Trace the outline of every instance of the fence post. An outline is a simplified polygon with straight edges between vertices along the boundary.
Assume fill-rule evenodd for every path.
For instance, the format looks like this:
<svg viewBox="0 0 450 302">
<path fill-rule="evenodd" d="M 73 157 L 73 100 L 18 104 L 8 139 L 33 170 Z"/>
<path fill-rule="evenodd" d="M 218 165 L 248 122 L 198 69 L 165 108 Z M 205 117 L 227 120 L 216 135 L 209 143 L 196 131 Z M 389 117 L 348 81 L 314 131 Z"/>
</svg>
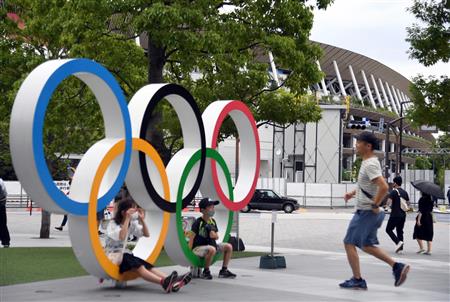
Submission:
<svg viewBox="0 0 450 302">
<path fill-rule="evenodd" d="M 333 209 L 333 183 L 330 183 L 331 198 L 330 201 L 330 209 Z"/>
</svg>

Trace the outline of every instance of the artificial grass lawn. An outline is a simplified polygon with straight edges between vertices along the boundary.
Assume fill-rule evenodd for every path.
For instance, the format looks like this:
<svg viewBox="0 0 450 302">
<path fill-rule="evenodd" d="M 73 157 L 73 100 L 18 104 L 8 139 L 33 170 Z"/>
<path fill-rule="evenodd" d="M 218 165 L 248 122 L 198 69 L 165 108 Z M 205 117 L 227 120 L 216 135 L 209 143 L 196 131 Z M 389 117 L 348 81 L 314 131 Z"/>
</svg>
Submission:
<svg viewBox="0 0 450 302">
<path fill-rule="evenodd" d="M 48 248 L 7 248 L 0 249 L 0 286 L 64 278 L 88 275 L 81 266 L 75 256 L 71 247 L 50 247 Z M 156 263 L 156 267 L 175 265 L 163 250 Z M 233 252 L 233 258 L 239 258 L 260 256 L 265 253 L 253 252 Z"/>
</svg>

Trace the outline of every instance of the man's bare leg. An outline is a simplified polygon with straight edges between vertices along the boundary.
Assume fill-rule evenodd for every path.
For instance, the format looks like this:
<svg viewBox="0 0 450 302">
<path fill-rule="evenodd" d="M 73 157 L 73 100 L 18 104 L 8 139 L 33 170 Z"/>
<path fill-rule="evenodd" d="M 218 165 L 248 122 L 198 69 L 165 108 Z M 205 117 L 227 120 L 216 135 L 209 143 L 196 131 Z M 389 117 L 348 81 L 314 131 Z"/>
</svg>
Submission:
<svg viewBox="0 0 450 302">
<path fill-rule="evenodd" d="M 353 277 L 356 279 L 360 279 L 361 278 L 360 265 L 359 258 L 355 245 L 349 244 L 344 244 L 347 256 L 348 261 L 351 267 L 353 273 Z"/>
</svg>

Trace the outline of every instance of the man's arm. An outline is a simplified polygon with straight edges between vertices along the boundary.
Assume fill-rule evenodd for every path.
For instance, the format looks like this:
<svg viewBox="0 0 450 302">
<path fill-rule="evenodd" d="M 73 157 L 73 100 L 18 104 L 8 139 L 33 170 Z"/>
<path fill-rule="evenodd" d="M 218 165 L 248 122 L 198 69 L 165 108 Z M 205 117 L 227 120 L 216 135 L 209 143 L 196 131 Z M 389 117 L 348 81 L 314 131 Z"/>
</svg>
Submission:
<svg viewBox="0 0 450 302">
<path fill-rule="evenodd" d="M 217 232 L 213 231 L 211 231 L 210 234 L 210 238 L 214 240 L 218 240 L 219 238 L 219 236 Z"/>
<path fill-rule="evenodd" d="M 190 233 L 189 240 L 189 244 L 188 244 L 190 249 L 192 250 L 194 240 L 195 236 L 196 236 L 194 232 L 191 231 Z"/>
<path fill-rule="evenodd" d="M 389 187 L 384 178 L 385 177 L 380 176 L 376 178 L 371 181 L 376 184 L 378 187 L 377 193 L 374 198 L 373 201 L 375 205 L 379 206 L 381 203 L 384 197 L 388 191 Z"/>
<path fill-rule="evenodd" d="M 350 192 L 345 193 L 344 198 L 345 202 L 346 202 L 355 196 L 356 192 L 356 189 Z"/>
</svg>

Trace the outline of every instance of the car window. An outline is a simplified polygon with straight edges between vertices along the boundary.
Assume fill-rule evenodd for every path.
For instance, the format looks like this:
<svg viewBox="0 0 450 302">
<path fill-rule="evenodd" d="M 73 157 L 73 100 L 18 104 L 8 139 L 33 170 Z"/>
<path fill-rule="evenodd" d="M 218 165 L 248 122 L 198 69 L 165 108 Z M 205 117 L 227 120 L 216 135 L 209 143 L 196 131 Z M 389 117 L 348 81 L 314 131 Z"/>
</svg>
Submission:
<svg viewBox="0 0 450 302">
<path fill-rule="evenodd" d="M 279 196 L 275 193 L 272 191 L 267 191 L 267 196 L 271 198 L 279 198 Z"/>
</svg>

